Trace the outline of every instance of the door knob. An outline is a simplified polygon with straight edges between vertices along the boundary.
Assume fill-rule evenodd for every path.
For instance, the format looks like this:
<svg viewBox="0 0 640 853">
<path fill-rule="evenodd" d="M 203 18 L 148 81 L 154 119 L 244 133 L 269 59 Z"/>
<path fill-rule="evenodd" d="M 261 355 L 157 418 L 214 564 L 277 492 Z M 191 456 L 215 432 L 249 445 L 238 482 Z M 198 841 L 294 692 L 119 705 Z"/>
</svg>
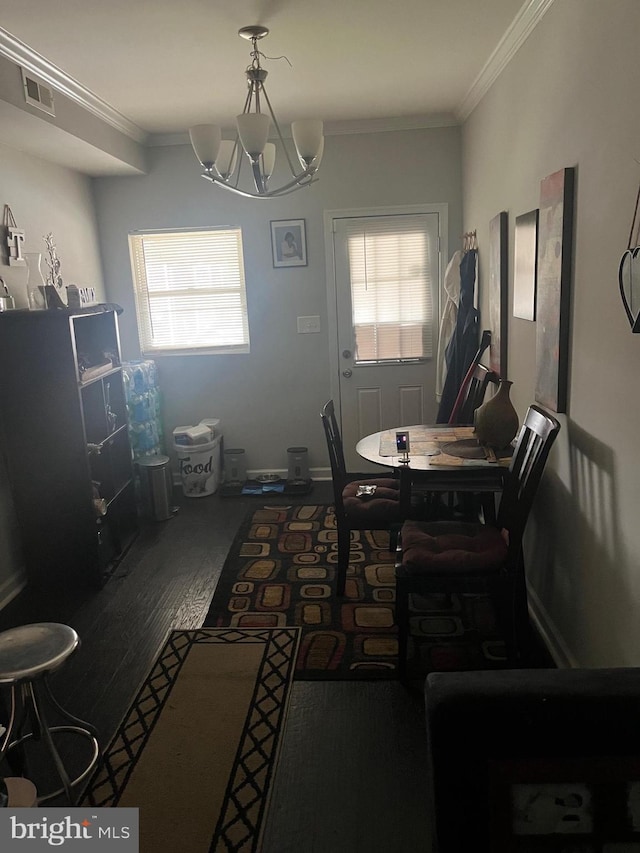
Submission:
<svg viewBox="0 0 640 853">
<path fill-rule="evenodd" d="M 350 378 L 352 375 L 352 371 L 351 369 L 347 369 L 343 371 L 342 374 L 345 378 Z"/>
</svg>

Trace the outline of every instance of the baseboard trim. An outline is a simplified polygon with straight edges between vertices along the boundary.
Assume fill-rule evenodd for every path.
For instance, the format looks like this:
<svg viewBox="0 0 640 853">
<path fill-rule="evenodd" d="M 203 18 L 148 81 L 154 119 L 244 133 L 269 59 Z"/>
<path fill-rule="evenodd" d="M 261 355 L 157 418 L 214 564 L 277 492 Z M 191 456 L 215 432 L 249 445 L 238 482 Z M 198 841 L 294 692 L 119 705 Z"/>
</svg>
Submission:
<svg viewBox="0 0 640 853">
<path fill-rule="evenodd" d="M 0 586 L 0 610 L 7 606 L 27 585 L 26 575 L 22 572 L 8 577 Z"/>
<path fill-rule="evenodd" d="M 533 588 L 528 585 L 529 613 L 534 625 L 553 660 L 558 668 L 579 668 L 580 664 L 566 643 L 559 630 Z"/>
<path fill-rule="evenodd" d="M 268 474 L 276 474 L 286 480 L 288 472 L 287 469 L 252 469 L 247 471 L 247 478 L 253 479 L 258 476 Z M 311 468 L 309 473 L 312 480 L 318 482 L 327 481 L 331 481 L 332 477 L 330 468 Z M 178 471 L 172 471 L 172 479 L 174 486 L 182 486 L 182 480 Z"/>
</svg>

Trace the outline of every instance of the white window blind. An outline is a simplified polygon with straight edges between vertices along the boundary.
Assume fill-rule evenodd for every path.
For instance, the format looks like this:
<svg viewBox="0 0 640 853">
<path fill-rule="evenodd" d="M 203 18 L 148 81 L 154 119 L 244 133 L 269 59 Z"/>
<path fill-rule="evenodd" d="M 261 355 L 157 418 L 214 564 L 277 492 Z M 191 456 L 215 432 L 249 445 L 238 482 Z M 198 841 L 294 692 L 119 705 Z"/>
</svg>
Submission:
<svg viewBox="0 0 640 853">
<path fill-rule="evenodd" d="M 373 362 L 428 358 L 432 356 L 434 335 L 434 289 L 433 270 L 434 236 L 424 215 L 373 217 L 369 220 L 359 219 L 345 222 L 352 296 L 352 312 L 357 362 Z"/>
<path fill-rule="evenodd" d="M 141 351 L 145 354 L 249 353 L 249 338 L 241 232 L 240 228 L 129 234 L 129 241 Z"/>
</svg>

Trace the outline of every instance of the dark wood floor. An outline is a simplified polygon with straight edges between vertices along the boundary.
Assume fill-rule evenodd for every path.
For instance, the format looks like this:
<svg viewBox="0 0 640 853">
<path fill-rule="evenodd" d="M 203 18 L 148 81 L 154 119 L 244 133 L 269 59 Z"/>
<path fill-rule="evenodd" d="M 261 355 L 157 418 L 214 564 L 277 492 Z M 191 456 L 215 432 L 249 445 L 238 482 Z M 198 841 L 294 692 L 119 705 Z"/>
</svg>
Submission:
<svg viewBox="0 0 640 853">
<path fill-rule="evenodd" d="M 263 853 L 419 853 L 430 849 L 427 820 L 426 756 L 423 709 L 420 691 L 410 692 L 397 683 L 298 682 L 294 683 L 282 751 L 264 837 Z M 25 591 L 0 612 L 0 630 L 29 622 L 56 621 L 72 625 L 81 636 L 82 646 L 52 680 L 53 691 L 67 709 L 97 726 L 102 746 L 108 744 L 171 629 L 201 627 L 227 553 L 239 525 L 250 508 L 267 503 L 282 503 L 282 497 L 185 499 L 175 495 L 181 509 L 175 518 L 161 523 L 148 522 L 109 582 L 99 591 L 66 590 L 56 594 Z M 315 483 L 312 494 L 294 502 L 330 503 L 330 483 Z"/>
</svg>

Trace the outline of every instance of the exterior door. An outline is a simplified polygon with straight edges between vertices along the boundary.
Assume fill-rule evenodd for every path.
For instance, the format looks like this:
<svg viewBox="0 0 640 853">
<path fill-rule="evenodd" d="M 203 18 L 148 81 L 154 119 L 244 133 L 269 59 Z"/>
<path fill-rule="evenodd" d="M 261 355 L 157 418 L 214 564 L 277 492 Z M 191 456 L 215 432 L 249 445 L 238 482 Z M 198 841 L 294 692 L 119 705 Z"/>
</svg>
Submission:
<svg viewBox="0 0 640 853">
<path fill-rule="evenodd" d="M 333 359 L 336 374 L 332 393 L 339 403 L 342 435 L 347 466 L 352 471 L 371 470 L 371 465 L 359 458 L 355 451 L 356 442 L 365 435 L 402 425 L 434 422 L 436 414 L 435 380 L 442 232 L 446 217 L 446 204 L 431 208 L 409 209 L 355 216 L 333 214 L 331 220 L 335 297 L 335 339 L 337 350 Z"/>
</svg>

